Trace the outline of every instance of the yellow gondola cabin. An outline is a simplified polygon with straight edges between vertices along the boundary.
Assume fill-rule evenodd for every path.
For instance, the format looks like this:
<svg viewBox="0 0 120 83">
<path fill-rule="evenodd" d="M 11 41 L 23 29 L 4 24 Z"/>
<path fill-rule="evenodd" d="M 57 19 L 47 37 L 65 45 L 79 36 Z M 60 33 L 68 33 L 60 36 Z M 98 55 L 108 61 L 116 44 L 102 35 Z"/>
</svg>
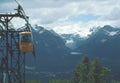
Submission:
<svg viewBox="0 0 120 83">
<path fill-rule="evenodd" d="M 20 47 L 20 51 L 23 52 L 33 52 L 33 45 L 32 41 L 31 32 L 25 31 L 26 32 L 21 32 L 19 33 L 20 37 L 20 44 L 19 42 Z"/>
</svg>

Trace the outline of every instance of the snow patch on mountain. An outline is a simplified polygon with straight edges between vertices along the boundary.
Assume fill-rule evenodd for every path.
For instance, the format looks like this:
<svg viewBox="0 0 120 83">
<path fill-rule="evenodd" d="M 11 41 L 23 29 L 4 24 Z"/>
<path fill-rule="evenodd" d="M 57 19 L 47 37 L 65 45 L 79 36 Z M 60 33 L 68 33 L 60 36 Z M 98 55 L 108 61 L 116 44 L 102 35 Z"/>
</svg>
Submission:
<svg viewBox="0 0 120 83">
<path fill-rule="evenodd" d="M 45 29 L 44 28 L 44 27 L 36 25 L 34 29 L 36 31 L 40 33 L 38 34 L 42 34 L 47 30 Z"/>
<path fill-rule="evenodd" d="M 104 30 L 108 36 L 114 36 L 118 34 L 120 32 L 118 31 L 110 31 Z"/>
<path fill-rule="evenodd" d="M 65 44 L 68 48 L 75 49 L 76 47 L 76 43 L 73 39 L 69 39 L 65 41 L 67 42 Z"/>
<path fill-rule="evenodd" d="M 106 39 L 102 39 L 101 42 L 104 43 L 108 40 Z"/>
<path fill-rule="evenodd" d="M 40 34 L 44 33 L 44 30 L 39 31 L 39 35 Z"/>
<path fill-rule="evenodd" d="M 112 36 L 117 35 L 118 31 L 114 32 L 109 32 L 109 36 Z"/>
</svg>

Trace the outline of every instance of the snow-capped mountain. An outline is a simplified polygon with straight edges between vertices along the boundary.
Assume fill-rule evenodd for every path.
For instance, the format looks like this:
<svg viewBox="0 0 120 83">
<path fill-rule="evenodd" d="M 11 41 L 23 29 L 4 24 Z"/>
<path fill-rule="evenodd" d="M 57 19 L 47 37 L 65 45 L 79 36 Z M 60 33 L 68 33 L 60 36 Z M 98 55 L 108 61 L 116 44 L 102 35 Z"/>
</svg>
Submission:
<svg viewBox="0 0 120 83">
<path fill-rule="evenodd" d="M 98 31 L 92 33 L 89 37 L 89 38 L 85 40 L 83 44 L 79 45 L 77 49 L 75 49 L 75 51 L 78 50 L 76 51 L 83 53 L 81 54 L 86 54 L 90 56 L 91 57 L 99 57 L 100 61 L 102 64 L 110 67 L 112 72 L 116 72 L 113 74 L 117 74 L 115 76 L 119 75 L 117 76 L 120 77 L 120 73 L 119 71 L 120 67 L 119 62 L 120 64 L 120 55 L 119 57 L 120 53 L 120 28 L 116 28 L 106 25 L 108 26 L 105 26 L 98 29 L 100 30 L 96 30 Z"/>
<path fill-rule="evenodd" d="M 69 71 L 69 75 L 68 73 L 66 74 L 70 76 L 72 74 L 71 72 L 73 71 L 75 66 L 80 60 L 82 56 L 80 55 L 85 54 L 86 54 L 91 58 L 95 57 L 99 57 L 100 61 L 103 65 L 108 66 L 110 67 L 112 72 L 115 72 L 116 76 L 120 77 L 120 71 L 119 73 L 120 65 L 118 64 L 120 61 L 119 62 L 120 56 L 119 57 L 120 52 L 120 30 L 119 28 L 115 28 L 108 25 L 107 26 L 101 27 L 95 30 L 91 30 L 92 32 L 93 33 L 86 38 L 81 38 L 79 35 L 67 34 L 58 35 L 57 33 L 52 30 L 47 30 L 40 26 L 36 26 L 35 29 L 31 30 L 33 31 L 34 42 L 35 44 L 35 48 L 37 59 L 37 66 L 36 71 L 39 72 L 43 71 L 46 72 L 65 72 Z M 29 59 L 28 60 L 30 63 Z"/>
<path fill-rule="evenodd" d="M 59 36 L 63 37 L 61 38 L 65 40 L 65 44 L 68 48 L 72 49 L 76 49 L 79 45 L 83 44 L 84 42 L 87 38 L 81 38 L 80 35 L 68 34 L 62 34 Z"/>
<path fill-rule="evenodd" d="M 38 71 L 67 71 L 68 69 L 71 70 L 75 64 L 79 59 L 80 58 L 77 58 L 81 56 L 72 56 L 75 54 L 71 54 L 71 50 L 65 45 L 65 40 L 61 38 L 58 34 L 51 30 L 47 30 L 43 27 L 39 26 L 37 26 L 33 29 L 32 29 L 34 41 L 35 47 L 35 51 L 37 59 L 37 63 Z M 30 62 L 29 59 L 28 62 Z M 32 65 L 32 62 L 31 63 Z"/>
<path fill-rule="evenodd" d="M 120 65 L 117 63 L 120 63 L 120 55 L 119 57 L 120 53 L 120 28 L 116 27 L 117 28 L 107 25 L 103 27 L 94 28 L 96 29 L 91 29 L 92 34 L 91 34 L 86 38 L 80 38 L 80 37 L 78 34 L 77 36 L 73 34 L 65 34 L 61 35 L 63 39 L 67 40 L 66 41 L 67 47 L 72 48 L 72 50 L 81 54 L 85 54 L 89 56 L 91 58 L 95 57 L 99 57 L 100 61 L 102 64 L 103 65 L 108 66 L 110 67 L 112 72 L 114 72 L 114 73 L 116 77 L 120 77 L 120 71 L 119 73 Z M 68 41 L 70 42 L 67 42 Z"/>
<path fill-rule="evenodd" d="M 96 47 L 103 49 L 103 47 L 112 49 L 115 48 L 116 48 L 116 51 L 118 46 L 119 48 L 120 34 L 120 29 L 119 28 L 115 28 L 107 25 L 108 26 L 105 26 L 101 28 L 95 32 L 92 33 L 89 37 L 89 38 L 84 41 L 84 44 L 80 45 L 79 45 L 77 49 L 79 49 L 81 52 L 83 49 L 83 53 L 85 51 L 86 52 L 91 51 L 94 47 L 95 49 L 93 51 L 97 50 Z M 105 52 L 107 50 L 106 48 Z"/>
<path fill-rule="evenodd" d="M 91 34 L 86 37 L 82 37 L 78 34 L 79 35 L 71 34 L 63 34 L 59 35 L 66 41 L 66 46 L 70 48 L 71 49 L 75 49 L 82 45 L 87 41 L 89 41 L 91 38 L 96 36 L 99 35 L 99 38 L 102 38 L 100 41 L 104 43 L 107 39 L 103 37 L 105 37 L 109 38 L 107 37 L 111 38 L 116 36 L 120 34 L 120 29 L 119 28 L 115 28 L 108 25 L 107 25 L 103 27 L 100 27 L 94 28 L 90 30 Z"/>
</svg>

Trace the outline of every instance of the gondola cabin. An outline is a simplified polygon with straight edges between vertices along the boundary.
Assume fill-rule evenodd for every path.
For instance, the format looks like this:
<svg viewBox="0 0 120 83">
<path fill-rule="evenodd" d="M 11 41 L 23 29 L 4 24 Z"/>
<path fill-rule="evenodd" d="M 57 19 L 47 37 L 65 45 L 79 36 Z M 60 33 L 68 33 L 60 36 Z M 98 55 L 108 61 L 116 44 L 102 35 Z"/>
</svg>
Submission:
<svg viewBox="0 0 120 83">
<path fill-rule="evenodd" d="M 25 31 L 26 32 L 21 32 L 19 33 L 20 37 L 20 41 L 19 46 L 20 44 L 19 48 L 20 46 L 20 51 L 23 52 L 33 52 L 33 45 L 32 41 L 31 32 Z"/>
</svg>

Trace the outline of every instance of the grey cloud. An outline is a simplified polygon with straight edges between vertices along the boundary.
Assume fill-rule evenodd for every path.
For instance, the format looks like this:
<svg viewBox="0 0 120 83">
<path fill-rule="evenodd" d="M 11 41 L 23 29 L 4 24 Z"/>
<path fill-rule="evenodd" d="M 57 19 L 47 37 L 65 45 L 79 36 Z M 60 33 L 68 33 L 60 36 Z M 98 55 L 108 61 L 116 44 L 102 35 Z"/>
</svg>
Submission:
<svg viewBox="0 0 120 83">
<path fill-rule="evenodd" d="M 16 2 L 7 2 L 5 3 L 0 3 L 0 13 L 7 13 L 15 11 L 13 10 L 17 8 L 17 4 L 14 3 Z"/>
<path fill-rule="evenodd" d="M 33 7 L 31 8 L 39 8 L 37 7 L 42 8 L 55 8 L 62 7 L 67 4 L 73 2 L 80 1 L 78 0 L 45 0 L 39 1 L 41 0 L 35 0 L 34 2 L 32 1 L 27 0 L 23 2 L 22 2 L 25 7 L 29 8 Z M 28 5 L 25 5 L 26 4 Z"/>
<path fill-rule="evenodd" d="M 108 17 L 109 20 L 120 20 L 120 8 L 117 7 L 116 9 L 115 7 Z"/>
<path fill-rule="evenodd" d="M 117 7 L 113 8 L 113 10 L 111 11 L 112 12 L 107 15 L 105 15 L 100 19 L 105 20 L 109 20 L 113 21 L 116 20 L 120 20 L 120 8 Z"/>
<path fill-rule="evenodd" d="M 17 0 L 23 7 L 25 10 L 31 9 L 30 10 L 38 9 L 39 7 L 39 9 L 44 8 L 60 8 L 66 5 L 67 4 L 74 2 L 80 1 L 84 1 L 82 0 Z M 1 12 L 7 11 L 11 11 L 11 10 L 16 8 L 17 6 L 17 5 L 14 0 L 0 0 L 0 12 L 3 11 Z"/>
<path fill-rule="evenodd" d="M 60 20 L 61 19 L 66 19 L 64 18 L 71 16 L 69 15 L 74 15 L 72 14 L 74 12 L 75 13 L 75 16 L 78 12 L 83 13 L 81 12 L 86 13 L 93 13 L 94 15 L 94 12 L 98 11 L 98 13 L 102 12 L 103 14 L 104 12 L 102 8 L 102 6 L 108 5 L 108 6 L 108 7 L 112 7 L 110 6 L 109 5 L 113 4 L 113 5 L 115 4 L 115 0 L 108 0 L 110 1 L 106 0 L 18 0 L 23 7 L 28 16 L 30 16 L 31 19 L 38 20 L 38 22 L 42 23 L 43 24 L 48 24 L 56 22 Z M 16 7 L 17 9 L 17 5 L 14 0 L 0 0 L 0 13 L 3 12 L 9 11 L 13 11 Z M 102 18 L 102 19 L 106 19 L 111 20 L 119 19 L 119 17 L 120 17 L 118 13 L 120 13 L 120 8 L 116 9 L 114 9 L 111 13 L 111 14 L 105 16 L 105 14 Z M 79 3 L 79 4 L 78 8 L 77 6 L 70 5 L 67 7 L 65 6 L 71 3 Z M 73 11 L 76 10 L 78 11 L 76 12 Z M 111 2 L 111 3 L 108 2 L 112 1 Z"/>
<path fill-rule="evenodd" d="M 0 0 L 0 4 L 3 3 L 14 2 L 14 0 Z"/>
</svg>

